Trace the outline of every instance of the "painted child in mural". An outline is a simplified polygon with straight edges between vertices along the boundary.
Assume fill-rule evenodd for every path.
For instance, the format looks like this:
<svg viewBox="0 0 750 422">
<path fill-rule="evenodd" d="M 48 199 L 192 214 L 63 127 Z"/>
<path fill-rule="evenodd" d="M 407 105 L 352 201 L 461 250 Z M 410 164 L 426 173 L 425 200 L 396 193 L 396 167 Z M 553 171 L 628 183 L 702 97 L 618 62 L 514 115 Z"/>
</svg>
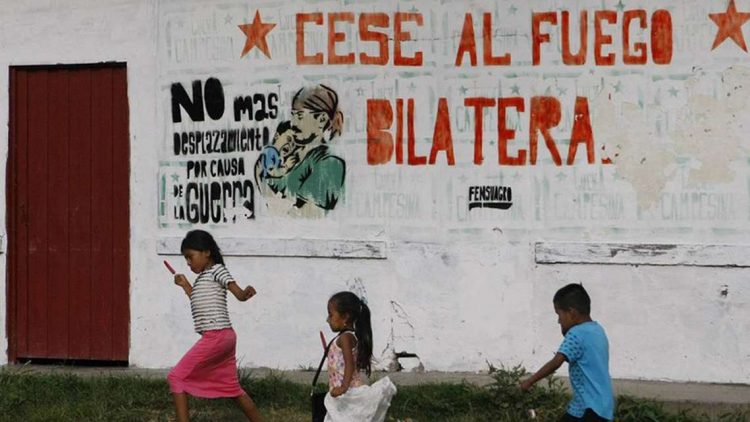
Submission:
<svg viewBox="0 0 750 422">
<path fill-rule="evenodd" d="M 371 385 L 364 383 L 362 371 L 369 377 L 371 371 L 372 349 L 373 349 L 370 310 L 366 302 L 350 291 L 343 291 L 332 295 L 327 304 L 328 314 L 327 321 L 332 331 L 338 333 L 331 343 L 327 356 L 327 369 L 329 380 L 329 391 L 324 400 L 326 411 L 325 422 L 384 422 L 392 398 L 396 393 L 396 387 L 387 376 L 380 379 Z"/>
<path fill-rule="evenodd" d="M 558 290 L 553 299 L 553 304 L 564 339 L 555 356 L 535 373 L 519 385 L 522 390 L 528 390 L 538 381 L 554 373 L 567 360 L 569 367 L 569 374 L 573 395 L 566 412 L 559 422 L 583 421 L 587 422 L 610 421 L 614 419 L 614 398 L 609 368 L 609 349 L 607 336 L 601 325 L 590 318 L 590 297 L 581 284 L 569 284 Z"/>
<path fill-rule="evenodd" d="M 228 314 L 226 297 L 228 289 L 239 301 L 246 301 L 257 294 L 252 286 L 241 288 L 224 265 L 222 254 L 212 235 L 202 229 L 188 232 L 181 245 L 181 250 L 191 270 L 198 275 L 192 286 L 183 274 L 175 274 L 174 283 L 181 287 L 189 297 L 195 330 L 202 336 L 169 373 L 167 378 L 173 396 L 178 422 L 185 422 L 189 420 L 188 395 L 206 398 L 231 397 L 241 409 L 249 421 L 260 422 L 262 419 L 253 401 L 240 385 L 238 380 L 236 361 L 236 334 L 232 327 Z"/>
<path fill-rule="evenodd" d="M 329 144 L 341 133 L 343 125 L 343 113 L 339 110 L 338 95 L 333 89 L 321 84 L 299 89 L 292 101 L 292 119 L 279 124 L 272 144 L 264 149 L 256 162 L 255 173 L 258 190 L 270 207 L 276 208 L 281 207 L 283 211 L 293 215 L 312 216 L 321 215 L 326 211 L 334 209 L 343 193 L 346 167 L 343 159 L 330 153 Z"/>
</svg>

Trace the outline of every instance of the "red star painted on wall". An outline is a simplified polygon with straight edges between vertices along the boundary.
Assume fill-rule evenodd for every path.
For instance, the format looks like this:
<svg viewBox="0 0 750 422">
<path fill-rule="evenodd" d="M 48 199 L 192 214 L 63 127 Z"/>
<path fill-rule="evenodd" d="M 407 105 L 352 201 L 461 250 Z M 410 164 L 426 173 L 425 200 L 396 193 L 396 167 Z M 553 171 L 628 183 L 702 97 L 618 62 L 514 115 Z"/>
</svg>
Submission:
<svg viewBox="0 0 750 422">
<path fill-rule="evenodd" d="M 750 13 L 737 12 L 735 5 L 734 0 L 730 0 L 727 11 L 723 13 L 715 13 L 709 14 L 709 18 L 719 27 L 716 37 L 712 46 L 712 50 L 719 46 L 725 39 L 730 38 L 747 53 L 747 49 L 741 27 L 750 19 Z"/>
<path fill-rule="evenodd" d="M 255 16 L 251 24 L 243 24 L 238 26 L 247 37 L 245 45 L 240 57 L 244 57 L 252 48 L 256 46 L 269 58 L 271 58 L 265 36 L 277 25 L 272 23 L 262 23 L 259 12 L 257 10 Z"/>
</svg>

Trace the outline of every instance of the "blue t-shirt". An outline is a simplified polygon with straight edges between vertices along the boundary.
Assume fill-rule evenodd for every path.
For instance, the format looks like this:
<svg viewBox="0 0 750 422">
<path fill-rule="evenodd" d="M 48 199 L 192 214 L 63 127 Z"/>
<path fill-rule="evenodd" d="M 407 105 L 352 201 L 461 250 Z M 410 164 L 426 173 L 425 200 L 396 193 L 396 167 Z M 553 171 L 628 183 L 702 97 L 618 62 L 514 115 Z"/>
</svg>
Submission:
<svg viewBox="0 0 750 422">
<path fill-rule="evenodd" d="M 582 417 L 588 407 L 603 419 L 614 420 L 614 398 L 608 363 L 609 361 L 608 340 L 604 330 L 596 321 L 589 321 L 571 327 L 567 333 L 558 351 L 565 356 L 569 364 L 569 374 L 573 392 L 573 396 L 566 412 L 575 417 Z"/>
</svg>

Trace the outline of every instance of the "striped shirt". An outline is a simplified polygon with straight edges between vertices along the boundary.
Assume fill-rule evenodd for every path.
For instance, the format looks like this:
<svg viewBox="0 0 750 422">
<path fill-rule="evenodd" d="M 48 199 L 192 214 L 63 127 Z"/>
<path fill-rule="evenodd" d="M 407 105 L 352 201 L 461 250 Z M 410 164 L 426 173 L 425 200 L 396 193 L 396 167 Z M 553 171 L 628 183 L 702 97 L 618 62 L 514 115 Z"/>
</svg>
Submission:
<svg viewBox="0 0 750 422">
<path fill-rule="evenodd" d="M 202 335 L 203 331 L 231 328 L 227 307 L 227 291 L 228 283 L 235 281 L 224 265 L 220 264 L 215 264 L 200 273 L 195 281 L 190 299 L 191 310 L 194 323 L 195 331 Z"/>
</svg>

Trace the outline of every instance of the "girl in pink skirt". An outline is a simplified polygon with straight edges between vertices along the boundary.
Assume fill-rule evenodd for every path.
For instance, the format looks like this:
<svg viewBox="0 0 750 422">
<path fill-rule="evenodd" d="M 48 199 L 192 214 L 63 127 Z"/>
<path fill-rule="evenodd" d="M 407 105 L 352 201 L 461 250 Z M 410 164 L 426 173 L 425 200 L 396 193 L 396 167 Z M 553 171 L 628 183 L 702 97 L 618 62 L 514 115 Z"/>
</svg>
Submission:
<svg viewBox="0 0 750 422">
<path fill-rule="evenodd" d="M 175 274 L 174 283 L 183 288 L 189 298 L 195 329 L 201 337 L 170 372 L 167 378 L 173 395 L 178 422 L 189 421 L 188 400 L 187 394 L 205 398 L 230 397 L 236 402 L 250 421 L 257 422 L 262 420 L 254 402 L 241 387 L 238 380 L 235 355 L 236 345 L 236 335 L 229 320 L 226 298 L 228 289 L 239 301 L 246 301 L 257 293 L 251 285 L 241 289 L 226 268 L 219 248 L 212 236 L 207 232 L 199 229 L 188 232 L 181 245 L 181 250 L 191 270 L 198 275 L 192 286 L 183 274 Z"/>
</svg>

